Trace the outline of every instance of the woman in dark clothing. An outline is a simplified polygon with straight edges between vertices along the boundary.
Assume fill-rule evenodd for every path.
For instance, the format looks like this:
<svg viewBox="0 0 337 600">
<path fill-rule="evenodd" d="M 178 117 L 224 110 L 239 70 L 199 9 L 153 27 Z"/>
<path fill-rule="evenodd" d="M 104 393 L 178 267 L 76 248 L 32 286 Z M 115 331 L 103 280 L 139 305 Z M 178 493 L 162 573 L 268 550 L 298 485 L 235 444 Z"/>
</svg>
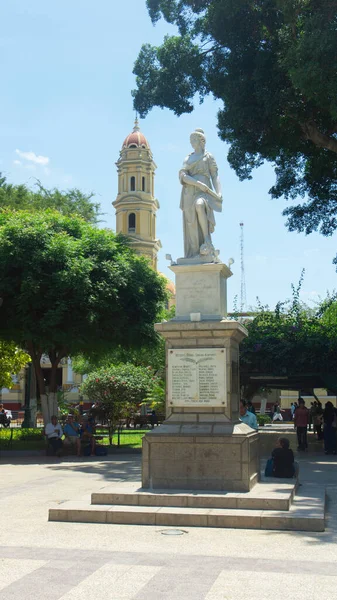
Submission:
<svg viewBox="0 0 337 600">
<path fill-rule="evenodd" d="M 265 472 L 265 476 L 268 477 L 289 478 L 298 477 L 299 471 L 298 463 L 294 461 L 294 456 L 293 452 L 289 447 L 289 440 L 286 438 L 279 438 L 273 451 L 270 459 L 268 459 Z"/>
<path fill-rule="evenodd" d="M 314 426 L 314 430 L 317 436 L 317 440 L 322 440 L 323 438 L 322 426 L 323 424 L 323 410 L 321 402 L 317 401 L 315 402 L 316 408 L 315 406 Z"/>
<path fill-rule="evenodd" d="M 278 438 L 276 448 L 272 451 L 273 469 L 273 476 L 281 478 L 291 478 L 295 476 L 297 470 L 295 464 L 293 451 L 289 447 L 289 440 L 286 438 Z"/>
<path fill-rule="evenodd" d="M 324 428 L 323 432 L 324 438 L 324 446 L 325 454 L 336 454 L 336 438 L 337 416 L 337 412 L 332 403 L 329 401 L 325 404 L 325 408 L 323 412 L 323 416 Z"/>
</svg>

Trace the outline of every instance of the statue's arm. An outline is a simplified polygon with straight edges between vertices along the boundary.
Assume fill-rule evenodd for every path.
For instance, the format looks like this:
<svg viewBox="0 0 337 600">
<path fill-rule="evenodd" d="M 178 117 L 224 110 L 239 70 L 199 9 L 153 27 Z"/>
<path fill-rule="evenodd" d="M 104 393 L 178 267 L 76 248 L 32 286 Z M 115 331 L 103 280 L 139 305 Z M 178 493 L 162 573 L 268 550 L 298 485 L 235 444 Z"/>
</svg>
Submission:
<svg viewBox="0 0 337 600">
<path fill-rule="evenodd" d="M 191 185 L 200 189 L 204 190 L 205 187 L 207 187 L 206 185 L 189 175 L 186 171 L 184 167 L 181 169 L 179 173 L 179 177 L 181 184 Z"/>
<path fill-rule="evenodd" d="M 215 191 L 218 195 L 220 197 L 222 197 L 222 192 L 220 180 L 218 174 L 218 168 L 216 162 L 214 158 L 211 154 L 208 155 L 209 161 L 209 165 L 210 171 L 213 187 Z"/>
</svg>

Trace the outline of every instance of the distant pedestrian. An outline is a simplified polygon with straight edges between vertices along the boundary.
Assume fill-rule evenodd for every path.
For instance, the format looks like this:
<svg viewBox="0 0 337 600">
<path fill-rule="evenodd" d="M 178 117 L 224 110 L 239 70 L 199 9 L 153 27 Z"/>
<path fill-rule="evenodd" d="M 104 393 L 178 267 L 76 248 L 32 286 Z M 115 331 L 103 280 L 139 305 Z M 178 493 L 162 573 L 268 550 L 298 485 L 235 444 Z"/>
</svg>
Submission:
<svg viewBox="0 0 337 600">
<path fill-rule="evenodd" d="M 291 417 L 293 421 L 294 415 L 296 408 L 294 403 L 291 403 L 290 409 L 291 413 Z"/>
<path fill-rule="evenodd" d="M 316 401 L 316 406 L 314 418 L 314 432 L 316 433 L 317 439 L 318 440 L 322 440 L 323 438 L 323 433 L 322 429 L 323 425 L 323 411 L 322 404 L 320 401 Z"/>
<path fill-rule="evenodd" d="M 308 446 L 307 439 L 307 428 L 309 417 L 309 411 L 305 406 L 305 402 L 303 398 L 299 398 L 299 404 L 294 414 L 294 422 L 296 429 L 297 433 L 298 445 L 298 450 L 303 451 L 307 450 Z"/>
<path fill-rule="evenodd" d="M 311 405 L 309 411 L 309 431 L 311 431 L 311 427 L 313 424 L 314 417 L 315 411 L 315 407 L 314 402 L 311 402 Z"/>
<path fill-rule="evenodd" d="M 323 433 L 324 435 L 324 446 L 325 454 L 336 454 L 336 440 L 337 418 L 337 412 L 331 401 L 329 401 L 325 404 L 325 408 L 323 413 L 324 427 Z"/>
<path fill-rule="evenodd" d="M 273 416 L 273 417 L 272 421 L 274 422 L 278 420 L 282 422 L 283 421 L 283 417 L 282 415 L 280 406 L 278 406 Z"/>
<path fill-rule="evenodd" d="M 158 418 L 155 410 L 152 410 L 149 420 L 150 420 L 151 427 L 153 430 L 156 424 L 158 427 Z"/>
</svg>

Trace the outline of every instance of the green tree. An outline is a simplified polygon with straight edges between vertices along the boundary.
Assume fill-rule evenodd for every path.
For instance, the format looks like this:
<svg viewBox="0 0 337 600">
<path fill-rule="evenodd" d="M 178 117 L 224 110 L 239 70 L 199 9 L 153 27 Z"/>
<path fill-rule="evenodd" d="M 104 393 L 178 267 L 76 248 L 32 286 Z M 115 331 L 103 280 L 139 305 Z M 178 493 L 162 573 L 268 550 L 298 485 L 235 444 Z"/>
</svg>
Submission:
<svg viewBox="0 0 337 600">
<path fill-rule="evenodd" d="M 100 353 L 96 355 L 90 354 L 89 356 L 81 354 L 72 358 L 72 363 L 74 371 L 82 375 L 91 373 L 99 368 L 108 368 L 113 365 L 117 365 L 130 363 L 136 366 L 148 367 L 150 366 L 154 373 L 160 375 L 165 373 L 165 340 L 158 336 L 149 347 L 129 348 L 120 346 L 110 350 L 104 355 Z"/>
<path fill-rule="evenodd" d="M 221 139 L 231 145 L 227 158 L 241 180 L 250 178 L 253 169 L 268 161 L 275 166 L 276 182 L 270 191 L 273 198 L 302 199 L 300 203 L 285 210 L 288 229 L 308 233 L 318 230 L 324 235 L 331 235 L 337 227 L 337 39 L 336 33 L 337 2 L 332 0 L 146 0 L 151 19 L 155 24 L 161 17 L 178 28 L 179 35 L 167 36 L 162 46 L 143 45 L 134 68 L 138 88 L 133 92 L 135 109 L 144 117 L 153 106 L 166 107 L 178 115 L 193 111 L 193 99 L 197 94 L 201 102 L 208 93 L 224 103 L 218 114 L 218 126 Z"/>
<path fill-rule="evenodd" d="M 251 322 L 246 324 L 248 331 L 248 336 L 240 346 L 240 353 L 241 383 L 254 394 L 257 388 L 252 387 L 250 377 L 254 375 L 270 375 L 278 377 L 314 374 L 335 375 L 337 354 L 337 302 L 334 296 L 323 302 L 313 311 L 302 305 L 299 300 L 299 287 L 294 292 L 293 302 L 279 303 L 273 311 L 262 309 L 259 315 Z"/>
<path fill-rule="evenodd" d="M 24 185 L 15 185 L 8 183 L 5 177 L 0 174 L 0 207 L 18 210 L 41 211 L 48 209 L 53 209 L 65 215 L 76 215 L 80 216 L 87 222 L 94 224 L 98 221 L 100 205 L 92 201 L 94 194 L 85 194 L 76 188 L 65 191 L 61 191 L 56 188 L 49 190 L 44 187 L 39 181 L 36 182 L 35 189 L 31 189 Z"/>
<path fill-rule="evenodd" d="M 56 410 L 57 368 L 63 358 L 79 353 L 83 350 L 86 355 L 104 353 L 110 348 L 121 346 L 132 347 L 151 345 L 156 338 L 153 325 L 166 299 L 165 280 L 153 270 L 145 259 L 136 255 L 128 246 L 124 239 L 107 230 L 100 230 L 88 224 L 79 217 L 67 217 L 51 211 L 40 213 L 0 211 L 0 295 L 3 299 L 1 310 L 0 339 L 12 341 L 27 351 L 32 359 L 41 396 L 42 409 L 45 421 Z M 44 353 L 48 355 L 51 363 L 51 377 L 49 391 L 46 387 L 40 362 Z"/>
<path fill-rule="evenodd" d="M 13 387 L 12 375 L 20 372 L 23 367 L 31 360 L 29 355 L 25 352 L 19 349 L 14 343 L 0 340 L 0 402 L 1 400 L 1 392 L 2 388 L 9 388 Z"/>
<path fill-rule="evenodd" d="M 127 364 L 114 365 L 107 367 L 103 367 L 89 374 L 86 380 L 81 384 L 81 392 L 87 396 L 95 405 L 93 411 L 98 417 L 106 422 L 109 427 L 109 435 L 111 444 L 112 433 L 121 419 L 132 416 L 133 413 L 137 411 L 139 406 L 156 386 L 158 382 L 151 369 L 133 365 L 134 364 Z"/>
<path fill-rule="evenodd" d="M 161 336 L 156 336 L 153 342 L 150 346 L 128 348 L 121 346 L 111 349 L 104 355 L 101 353 L 95 355 L 91 352 L 89 356 L 84 354 L 83 352 L 79 355 L 72 357 L 72 362 L 74 371 L 82 375 L 90 373 L 99 368 L 108 368 L 113 365 L 117 365 L 126 363 L 130 363 L 136 366 L 151 367 L 154 373 L 165 380 L 165 339 Z M 157 322 L 173 318 L 175 314 L 175 305 L 169 309 L 162 307 L 157 317 Z"/>
</svg>

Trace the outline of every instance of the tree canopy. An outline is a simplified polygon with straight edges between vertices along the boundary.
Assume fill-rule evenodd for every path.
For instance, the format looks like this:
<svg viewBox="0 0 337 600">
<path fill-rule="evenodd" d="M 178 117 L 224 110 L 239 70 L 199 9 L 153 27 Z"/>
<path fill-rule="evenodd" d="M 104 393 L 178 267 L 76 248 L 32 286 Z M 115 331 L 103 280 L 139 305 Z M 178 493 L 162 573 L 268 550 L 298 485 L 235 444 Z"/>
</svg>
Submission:
<svg viewBox="0 0 337 600">
<path fill-rule="evenodd" d="M 284 389 L 287 385 L 286 378 L 293 378 L 311 375 L 318 375 L 327 376 L 326 381 L 333 380 L 328 376 L 332 374 L 336 386 L 337 336 L 337 303 L 336 296 L 332 295 L 322 302 L 313 310 L 302 305 L 299 300 L 299 286 L 294 292 L 292 303 L 278 303 L 274 311 L 262 307 L 260 313 L 249 323 L 245 324 L 248 330 L 248 336 L 240 346 L 240 353 L 241 383 L 245 386 L 254 387 L 252 377 L 267 376 L 284 379 Z"/>
<path fill-rule="evenodd" d="M 147 0 L 147 8 L 154 24 L 161 18 L 178 28 L 178 35 L 167 36 L 160 47 L 143 44 L 134 68 L 138 88 L 133 93 L 135 107 L 143 118 L 153 106 L 168 107 L 178 115 L 192 111 L 194 98 L 197 94 L 201 102 L 208 93 L 224 103 L 218 114 L 218 126 L 221 139 L 231 145 L 227 158 L 241 180 L 251 178 L 253 169 L 268 161 L 275 166 L 276 182 L 269 192 L 273 198 L 302 199 L 299 204 L 288 207 L 285 211 L 288 229 L 308 233 L 318 230 L 324 235 L 331 235 L 337 227 L 337 40 L 336 32 L 337 0 Z"/>
<path fill-rule="evenodd" d="M 65 215 L 76 215 L 80 216 L 86 221 L 93 224 L 97 223 L 99 215 L 100 204 L 93 201 L 94 193 L 86 194 L 75 188 L 66 191 L 62 191 L 56 188 L 48 190 L 37 180 L 33 190 L 25 185 L 15 185 L 7 182 L 6 178 L 0 173 L 0 207 L 20 210 L 39 211 L 49 209 L 53 209 Z"/>
<path fill-rule="evenodd" d="M 0 341 L 0 398 L 1 396 L 1 388 L 11 388 L 13 385 L 12 375 L 20 372 L 23 367 L 31 360 L 29 355 L 25 352 L 17 348 L 15 344 L 11 342 Z"/>
<path fill-rule="evenodd" d="M 121 345 L 113 348 L 109 348 L 106 354 L 99 353 L 95 354 L 92 352 L 88 355 L 83 352 L 79 355 L 73 356 L 72 361 L 74 371 L 83 375 L 88 374 L 100 368 L 109 368 L 113 365 L 128 363 L 138 366 L 145 367 L 150 367 L 154 374 L 165 380 L 165 339 L 161 336 L 157 336 L 150 345 L 129 348 Z M 175 306 L 168 309 L 163 307 L 157 316 L 157 322 L 173 318 L 175 314 Z"/>
<path fill-rule="evenodd" d="M 128 246 L 125 239 L 107 230 L 97 229 L 78 217 L 68 217 L 52 211 L 40 213 L 20 211 L 0 211 L 0 295 L 3 299 L 1 310 L 0 339 L 12 341 L 29 352 L 34 365 L 41 395 L 46 392 L 40 360 L 43 353 L 48 355 L 52 364 L 51 373 L 50 392 L 56 392 L 56 370 L 62 358 L 84 351 L 86 355 L 103 352 L 115 347 L 136 347 L 150 345 L 156 337 L 153 325 L 166 299 L 165 282 L 149 265 L 146 259 L 136 255 Z"/>
</svg>

